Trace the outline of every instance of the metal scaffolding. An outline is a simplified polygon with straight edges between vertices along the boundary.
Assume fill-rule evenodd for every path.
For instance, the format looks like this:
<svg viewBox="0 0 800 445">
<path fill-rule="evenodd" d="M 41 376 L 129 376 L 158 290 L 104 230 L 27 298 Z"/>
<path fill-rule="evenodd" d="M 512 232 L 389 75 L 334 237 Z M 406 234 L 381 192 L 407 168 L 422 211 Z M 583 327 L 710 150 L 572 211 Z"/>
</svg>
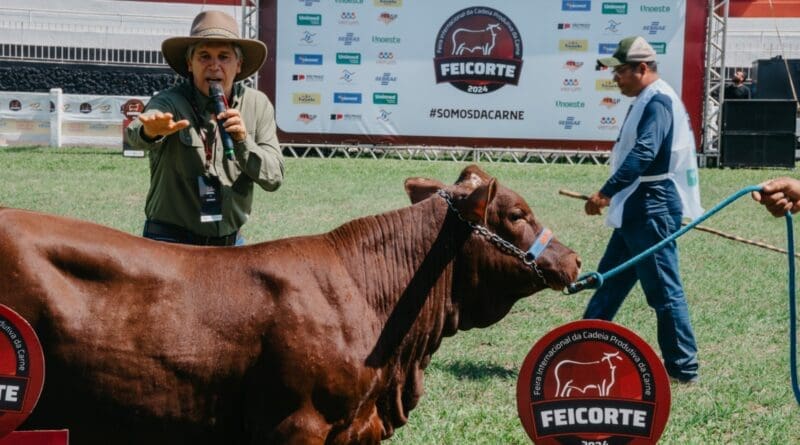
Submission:
<svg viewBox="0 0 800 445">
<path fill-rule="evenodd" d="M 241 33 L 243 38 L 259 39 L 259 8 L 260 0 L 242 0 L 242 29 Z M 258 71 L 250 77 L 244 80 L 245 85 L 254 88 L 258 88 Z"/>
<path fill-rule="evenodd" d="M 702 148 L 699 160 L 702 167 L 719 164 L 720 144 L 722 133 L 722 107 L 724 100 L 725 70 L 725 52 L 727 33 L 727 23 L 729 12 L 729 0 L 708 0 L 709 12 L 706 33 L 705 82 L 704 92 Z"/>
</svg>

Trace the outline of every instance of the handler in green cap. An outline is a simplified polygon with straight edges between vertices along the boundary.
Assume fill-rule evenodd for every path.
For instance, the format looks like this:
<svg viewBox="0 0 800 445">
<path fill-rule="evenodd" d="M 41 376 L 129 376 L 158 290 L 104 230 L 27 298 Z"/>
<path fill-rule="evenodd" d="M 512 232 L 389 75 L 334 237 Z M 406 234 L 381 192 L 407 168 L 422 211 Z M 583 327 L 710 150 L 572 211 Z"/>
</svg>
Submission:
<svg viewBox="0 0 800 445">
<path fill-rule="evenodd" d="M 681 227 L 682 216 L 695 218 L 701 215 L 695 144 L 687 113 L 678 95 L 658 74 L 655 50 L 643 37 L 633 36 L 622 40 L 612 57 L 598 59 L 598 64 L 613 69 L 614 79 L 623 95 L 634 98 L 611 153 L 611 176 L 600 189 L 586 201 L 585 210 L 588 215 L 599 215 L 604 207 L 608 207 L 606 223 L 613 231 L 605 252 L 598 266 L 599 273 L 607 272 L 668 237 Z M 678 382 L 695 382 L 698 377 L 697 347 L 679 271 L 677 244 L 673 241 L 636 265 L 608 279 L 593 295 L 585 311 L 584 318 L 612 320 L 631 289 L 639 280 L 649 305 L 656 311 L 658 340 L 668 375 Z"/>
</svg>

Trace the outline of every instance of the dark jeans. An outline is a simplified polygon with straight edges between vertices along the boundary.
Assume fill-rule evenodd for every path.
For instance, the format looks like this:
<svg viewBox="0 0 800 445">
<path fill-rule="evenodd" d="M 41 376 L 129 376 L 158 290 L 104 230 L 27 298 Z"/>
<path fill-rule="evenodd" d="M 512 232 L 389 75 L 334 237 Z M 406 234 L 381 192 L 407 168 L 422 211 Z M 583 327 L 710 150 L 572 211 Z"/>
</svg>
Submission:
<svg viewBox="0 0 800 445">
<path fill-rule="evenodd" d="M 688 307 L 679 274 L 677 245 L 673 241 L 635 265 L 606 280 L 590 299 L 584 315 L 586 319 L 612 320 L 635 283 L 640 280 L 648 304 L 656 312 L 658 341 L 668 374 L 681 380 L 688 380 L 698 375 L 697 347 L 690 319 Z M 614 230 L 598 267 L 598 272 L 603 273 L 612 269 L 671 235 L 680 228 L 681 216 L 674 214 L 666 214 L 639 221 L 624 222 L 622 227 Z"/>
</svg>

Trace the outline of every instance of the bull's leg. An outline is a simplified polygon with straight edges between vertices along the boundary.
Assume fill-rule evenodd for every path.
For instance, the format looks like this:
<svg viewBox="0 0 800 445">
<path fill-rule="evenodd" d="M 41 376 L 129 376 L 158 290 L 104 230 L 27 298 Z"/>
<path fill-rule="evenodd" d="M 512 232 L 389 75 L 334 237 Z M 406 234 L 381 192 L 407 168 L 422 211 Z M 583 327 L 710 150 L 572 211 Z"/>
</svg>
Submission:
<svg viewBox="0 0 800 445">
<path fill-rule="evenodd" d="M 324 445 L 331 428 L 331 426 L 320 413 L 312 407 L 303 407 L 286 418 L 277 425 L 268 439 L 266 443 L 271 444 L 300 445 Z"/>
</svg>

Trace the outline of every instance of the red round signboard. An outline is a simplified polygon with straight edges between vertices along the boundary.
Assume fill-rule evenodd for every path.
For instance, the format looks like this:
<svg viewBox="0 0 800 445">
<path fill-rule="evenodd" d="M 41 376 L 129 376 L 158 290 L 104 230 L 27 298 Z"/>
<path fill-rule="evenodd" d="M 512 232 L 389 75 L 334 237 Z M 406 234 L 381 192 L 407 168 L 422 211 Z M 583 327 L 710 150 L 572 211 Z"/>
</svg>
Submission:
<svg viewBox="0 0 800 445">
<path fill-rule="evenodd" d="M 663 432 L 669 415 L 671 399 L 669 379 L 662 362 L 650 346 L 635 333 L 615 323 L 599 320 L 580 320 L 561 326 L 548 333 L 535 344 L 523 362 L 517 386 L 517 403 L 519 416 L 528 435 L 537 445 L 639 445 L 656 443 Z"/>
<path fill-rule="evenodd" d="M 27 419 L 37 403 L 42 390 L 44 379 L 44 358 L 42 349 L 37 336 L 28 322 L 7 306 L 0 305 L 0 438 L 12 432 Z"/>
</svg>

